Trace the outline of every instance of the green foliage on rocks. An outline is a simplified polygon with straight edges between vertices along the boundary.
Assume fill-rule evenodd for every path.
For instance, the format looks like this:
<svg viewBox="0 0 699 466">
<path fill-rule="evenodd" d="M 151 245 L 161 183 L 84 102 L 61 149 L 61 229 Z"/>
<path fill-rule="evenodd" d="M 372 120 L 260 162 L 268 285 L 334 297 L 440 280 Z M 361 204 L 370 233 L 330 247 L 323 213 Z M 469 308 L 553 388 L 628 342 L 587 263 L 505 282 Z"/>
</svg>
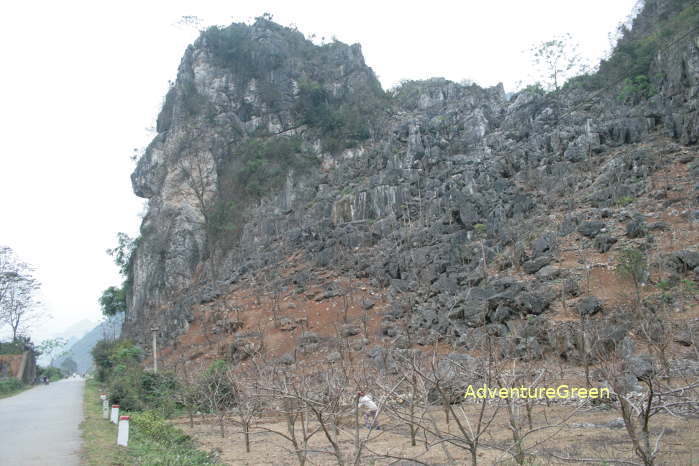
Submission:
<svg viewBox="0 0 699 466">
<path fill-rule="evenodd" d="M 293 136 L 289 137 L 283 137 L 259 138 L 250 138 L 243 142 L 234 149 L 233 157 L 235 168 L 231 174 L 235 183 L 240 187 L 248 197 L 258 198 L 268 194 L 271 188 L 279 186 L 284 180 L 289 169 L 303 170 L 311 166 L 314 160 L 302 151 L 301 138 Z"/>
<path fill-rule="evenodd" d="M 255 28 L 264 28 L 278 32 L 283 33 L 289 47 L 302 47 L 306 41 L 302 34 L 289 28 L 279 25 L 264 17 L 258 17 L 252 27 L 242 23 L 234 23 L 224 28 L 213 26 L 207 29 L 202 35 L 208 48 L 212 53 L 215 63 L 220 66 L 227 67 L 246 80 L 257 78 L 264 78 L 269 71 L 277 69 L 282 65 L 285 59 L 284 51 L 271 48 L 262 40 L 256 40 Z"/>
<path fill-rule="evenodd" d="M 621 101 L 635 104 L 654 95 L 655 91 L 652 84 L 654 80 L 652 64 L 657 55 L 662 51 L 669 48 L 680 35 L 688 33 L 699 24 L 699 4 L 690 0 L 673 0 L 664 3 L 664 12 L 658 16 L 654 16 L 652 20 L 643 17 L 643 13 L 635 20 L 631 31 L 624 26 L 619 27 L 621 37 L 608 60 L 602 61 L 595 80 L 600 87 L 613 80 L 622 80 L 621 89 L 618 96 Z M 643 12 L 655 14 L 661 3 L 656 0 L 648 0 Z"/>
<path fill-rule="evenodd" d="M 211 213 L 213 223 L 218 227 L 213 233 L 216 241 L 235 240 L 238 236 L 243 225 L 245 208 L 268 194 L 280 192 L 291 169 L 297 174 L 306 172 L 318 166 L 318 161 L 314 156 L 304 149 L 301 138 L 297 136 L 270 136 L 268 137 L 253 137 L 231 147 L 230 152 L 221 162 L 218 171 L 218 199 Z"/>
<path fill-rule="evenodd" d="M 633 197 L 629 196 L 622 196 L 621 198 L 617 199 L 616 204 L 619 207 L 624 207 L 634 202 L 635 200 Z"/>
<path fill-rule="evenodd" d="M 317 81 L 306 79 L 299 82 L 299 88 L 298 99 L 294 108 L 294 112 L 301 122 L 319 131 L 323 145 L 323 149 L 332 152 L 351 147 L 370 137 L 370 122 L 374 107 L 381 98 L 379 93 L 348 101 L 333 96 Z"/>
</svg>

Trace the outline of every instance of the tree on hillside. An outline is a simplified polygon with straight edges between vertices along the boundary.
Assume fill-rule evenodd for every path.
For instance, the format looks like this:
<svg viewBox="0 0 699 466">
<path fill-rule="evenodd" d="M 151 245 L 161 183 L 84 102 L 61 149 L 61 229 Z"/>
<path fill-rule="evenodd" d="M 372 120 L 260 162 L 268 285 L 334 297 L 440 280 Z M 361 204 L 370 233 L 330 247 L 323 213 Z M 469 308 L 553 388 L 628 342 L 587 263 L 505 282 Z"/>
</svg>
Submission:
<svg viewBox="0 0 699 466">
<path fill-rule="evenodd" d="M 582 72 L 584 69 L 581 56 L 577 53 L 577 44 L 572 43 L 572 38 L 570 34 L 565 34 L 546 41 L 544 41 L 531 48 L 535 64 L 536 64 L 544 79 L 544 87 L 550 91 L 558 91 L 566 80 L 571 77 Z"/>
<path fill-rule="evenodd" d="M 225 201 L 219 198 L 217 188 L 217 172 L 215 160 L 210 152 L 192 150 L 190 155 L 181 158 L 177 163 L 183 187 L 182 194 L 193 200 L 193 206 L 200 215 L 200 219 L 193 222 L 204 231 L 205 235 L 206 254 L 208 254 L 211 276 L 214 281 L 218 279 L 218 270 L 223 254 L 221 237 L 227 232 L 231 232 L 234 228 L 227 220 L 231 211 L 235 209 L 235 201 Z"/>
<path fill-rule="evenodd" d="M 648 277 L 648 265 L 646 255 L 640 250 L 636 248 L 627 248 L 622 251 L 617 260 L 617 271 L 622 277 L 631 281 L 634 285 L 636 310 L 640 309 L 641 299 L 641 290 Z"/>
<path fill-rule="evenodd" d="M 117 236 L 118 245 L 112 249 L 107 249 L 107 253 L 114 258 L 114 262 L 119 268 L 120 274 L 125 277 L 128 277 L 131 260 L 133 253 L 138 245 L 139 239 L 137 238 L 131 238 L 127 233 L 119 232 Z"/>
<path fill-rule="evenodd" d="M 119 272 L 125 279 L 121 287 L 110 286 L 104 291 L 98 300 L 101 309 L 104 316 L 111 317 L 127 310 L 126 297 L 129 292 L 132 280 L 130 276 L 130 271 L 132 264 L 132 258 L 135 251 L 139 244 L 140 238 L 132 238 L 124 232 L 118 232 L 117 237 L 118 245 L 114 248 L 106 250 L 107 254 L 113 257 L 115 263 L 119 268 Z"/>
<path fill-rule="evenodd" d="M 111 286 L 105 290 L 99 299 L 99 303 L 104 316 L 109 317 L 114 316 L 119 313 L 127 310 L 125 290 L 122 288 Z"/>
</svg>

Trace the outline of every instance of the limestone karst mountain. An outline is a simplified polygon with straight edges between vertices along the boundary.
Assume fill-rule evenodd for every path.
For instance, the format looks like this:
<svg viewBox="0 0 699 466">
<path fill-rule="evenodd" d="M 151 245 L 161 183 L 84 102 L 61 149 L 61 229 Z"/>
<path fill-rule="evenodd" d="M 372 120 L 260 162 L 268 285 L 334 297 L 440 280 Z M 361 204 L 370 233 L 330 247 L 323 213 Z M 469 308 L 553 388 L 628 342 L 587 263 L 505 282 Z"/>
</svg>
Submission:
<svg viewBox="0 0 699 466">
<path fill-rule="evenodd" d="M 445 339 L 468 350 L 484 333 L 518 336 L 515 351 L 555 352 L 568 359 L 577 358 L 574 325 L 551 318 L 576 306 L 580 295 L 596 295 L 599 301 L 579 304 L 599 317 L 615 306 L 619 283 L 608 269 L 623 248 L 638 247 L 652 253 L 663 274 L 696 281 L 697 160 L 699 69 L 699 32 L 696 28 L 696 9 L 690 1 L 649 0 L 611 56 L 595 74 L 572 79 L 557 93 L 530 87 L 509 97 L 501 86 L 486 89 L 439 79 L 409 82 L 385 92 L 363 58 L 360 46 L 336 42 L 316 47 L 299 32 L 260 17 L 254 24 L 207 29 L 186 51 L 158 119 L 157 134 L 131 175 L 135 194 L 148 199 L 148 209 L 130 266 L 128 306 L 123 333 L 148 349 L 151 327 L 159 327 L 166 356 L 178 351 L 235 353 L 239 339 L 274 320 L 274 333 L 314 319 L 317 332 L 335 335 L 336 310 L 345 306 L 356 319 L 368 314 L 376 318 L 376 336 L 402 348 Z M 613 339 L 622 340 L 630 329 L 622 316 L 604 324 Z M 238 312 L 245 313 L 243 328 L 231 323 Z M 297 345 L 332 345 L 323 339 Z"/>
</svg>

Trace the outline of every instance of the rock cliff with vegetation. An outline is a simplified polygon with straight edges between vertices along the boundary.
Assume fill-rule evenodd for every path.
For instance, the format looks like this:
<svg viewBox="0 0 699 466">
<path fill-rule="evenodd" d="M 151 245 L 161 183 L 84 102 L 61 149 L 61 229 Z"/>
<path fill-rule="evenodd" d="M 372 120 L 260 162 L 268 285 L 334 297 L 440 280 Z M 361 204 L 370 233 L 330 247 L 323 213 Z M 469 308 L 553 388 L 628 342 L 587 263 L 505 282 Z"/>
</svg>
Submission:
<svg viewBox="0 0 699 466">
<path fill-rule="evenodd" d="M 240 337 L 221 313 L 246 312 L 256 306 L 272 310 L 275 328 L 281 327 L 280 302 L 294 296 L 294 311 L 307 303 L 340 302 L 347 296 L 378 320 L 376 337 L 405 348 L 442 341 L 467 350 L 487 334 L 511 338 L 513 353 L 554 353 L 567 360 L 585 359 L 585 343 L 580 343 L 578 320 L 557 325 L 552 316 L 580 309 L 579 315 L 594 315 L 607 333 L 599 339 L 624 340 L 633 324 L 624 317 L 624 304 L 609 292 L 599 264 L 615 269 L 627 251 L 639 251 L 651 266 L 639 282 L 670 280 L 690 289 L 697 281 L 696 232 L 699 161 L 693 148 L 699 136 L 699 55 L 698 6 L 684 0 L 649 0 L 596 73 L 573 78 L 556 91 L 532 86 L 508 97 L 503 88 L 457 84 L 440 78 L 408 82 L 385 92 L 363 58 L 360 46 L 337 42 L 316 46 L 299 32 L 260 17 L 252 24 L 207 29 L 186 51 L 157 121 L 157 135 L 140 158 L 132 177 L 134 192 L 149 204 L 128 269 L 125 335 L 146 347 L 152 326 L 160 328 L 165 346 L 175 348 L 180 337 L 196 331 L 206 333 L 209 346 Z M 246 314 L 244 328 L 257 328 L 268 314 Z M 639 305 L 657 309 L 657 299 L 644 291 Z M 250 307 L 235 293 L 241 289 L 257 295 Z"/>
</svg>

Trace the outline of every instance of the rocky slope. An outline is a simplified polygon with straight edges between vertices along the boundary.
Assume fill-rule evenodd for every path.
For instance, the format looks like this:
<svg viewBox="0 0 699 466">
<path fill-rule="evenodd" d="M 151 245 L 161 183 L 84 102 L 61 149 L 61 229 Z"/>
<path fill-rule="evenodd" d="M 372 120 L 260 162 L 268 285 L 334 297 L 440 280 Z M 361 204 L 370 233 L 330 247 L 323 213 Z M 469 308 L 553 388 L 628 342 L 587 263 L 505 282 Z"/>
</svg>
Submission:
<svg viewBox="0 0 699 466">
<path fill-rule="evenodd" d="M 146 346 L 152 325 L 160 328 L 167 346 L 203 323 L 197 311 L 202 303 L 220 303 L 239 289 L 255 289 L 276 307 L 281 297 L 304 296 L 311 302 L 341 297 L 356 287 L 371 291 L 381 306 L 365 303 L 366 310 L 382 318 L 379 333 L 399 345 L 423 344 L 446 338 L 468 348 L 486 330 L 500 336 L 521 331 L 520 351 L 554 350 L 574 358 L 577 343 L 544 327 L 560 303 L 579 294 L 581 276 L 567 261 L 566 251 L 587 251 L 580 257 L 619 252 L 623 246 L 643 246 L 653 228 L 643 218 L 645 201 L 675 199 L 653 181 L 658 174 L 683 166 L 685 181 L 697 176 L 697 158 L 683 147 L 698 142 L 697 98 L 699 90 L 699 33 L 693 26 L 698 11 L 689 1 L 650 0 L 614 53 L 595 75 L 574 79 L 560 92 L 546 93 L 532 87 L 508 98 L 502 87 L 464 86 L 441 79 L 408 82 L 386 94 L 363 59 L 359 45 L 331 44 L 316 47 L 297 32 L 260 17 L 252 26 L 236 24 L 224 29 L 209 29 L 187 50 L 158 119 L 158 134 L 141 158 L 132 177 L 134 192 L 150 201 L 130 268 L 130 287 L 124 334 Z M 697 280 L 696 236 L 687 235 L 657 261 L 668 262 L 683 279 Z M 696 185 L 689 184 L 684 192 L 684 226 L 697 222 Z M 591 299 L 579 305 L 595 315 L 604 305 Z M 215 332 L 236 334 L 235 328 Z"/>
</svg>

